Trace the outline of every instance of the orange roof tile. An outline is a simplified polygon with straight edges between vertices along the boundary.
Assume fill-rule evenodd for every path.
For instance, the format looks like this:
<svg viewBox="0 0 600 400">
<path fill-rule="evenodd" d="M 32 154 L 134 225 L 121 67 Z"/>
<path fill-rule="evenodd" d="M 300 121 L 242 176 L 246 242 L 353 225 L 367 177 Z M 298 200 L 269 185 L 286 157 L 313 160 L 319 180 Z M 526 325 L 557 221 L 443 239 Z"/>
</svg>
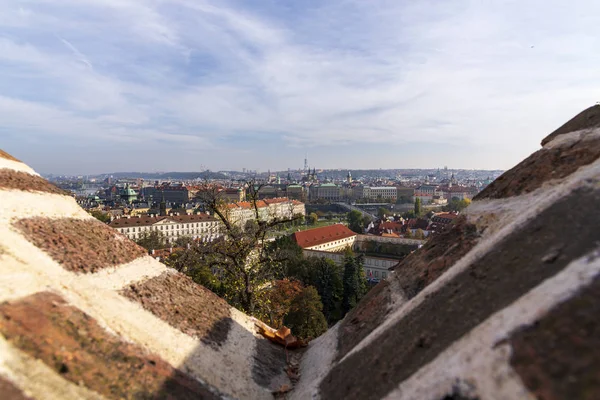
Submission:
<svg viewBox="0 0 600 400">
<path fill-rule="evenodd" d="M 339 224 L 327 226 L 293 233 L 293 238 L 300 247 L 305 248 L 311 247 L 317 245 L 326 243 L 337 240 L 348 238 L 356 235 L 357 234 L 344 225 Z"/>
</svg>

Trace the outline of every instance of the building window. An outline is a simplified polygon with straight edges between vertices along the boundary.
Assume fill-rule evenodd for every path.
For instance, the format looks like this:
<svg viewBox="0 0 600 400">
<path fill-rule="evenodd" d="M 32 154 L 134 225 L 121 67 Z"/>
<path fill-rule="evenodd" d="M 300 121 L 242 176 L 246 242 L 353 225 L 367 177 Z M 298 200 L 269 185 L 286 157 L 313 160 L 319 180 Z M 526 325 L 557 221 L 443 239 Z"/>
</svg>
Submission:
<svg viewBox="0 0 600 400">
<path fill-rule="evenodd" d="M 384 280 L 387 276 L 387 273 L 386 272 L 382 272 L 382 277 Z"/>
<path fill-rule="evenodd" d="M 375 276 L 376 278 L 379 277 L 379 271 L 375 271 Z"/>
</svg>

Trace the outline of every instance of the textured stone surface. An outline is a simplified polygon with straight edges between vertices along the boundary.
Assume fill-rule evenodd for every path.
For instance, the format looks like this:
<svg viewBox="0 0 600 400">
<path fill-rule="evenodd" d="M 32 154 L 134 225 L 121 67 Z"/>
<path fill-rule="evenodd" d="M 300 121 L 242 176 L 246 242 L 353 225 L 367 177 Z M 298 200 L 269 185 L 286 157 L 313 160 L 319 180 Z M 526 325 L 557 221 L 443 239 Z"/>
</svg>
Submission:
<svg viewBox="0 0 600 400">
<path fill-rule="evenodd" d="M 461 216 L 453 223 L 449 229 L 431 239 L 422 248 L 405 258 L 394 270 L 388 281 L 383 281 L 368 293 L 358 306 L 354 308 L 342 322 L 340 330 L 337 359 L 341 359 L 356 345 L 382 323 L 384 322 L 390 310 L 391 290 L 399 290 L 402 297 L 408 299 L 415 296 L 428 285 L 434 281 L 475 246 L 480 237 L 475 226 L 466 222 L 466 218 Z"/>
<path fill-rule="evenodd" d="M 341 359 L 351 350 L 364 338 L 385 321 L 385 319 L 390 309 L 391 297 L 391 290 L 389 281 L 382 281 L 367 293 L 367 294 L 355 308 L 351 310 L 341 323 L 338 339 L 338 348 L 337 359 Z"/>
<path fill-rule="evenodd" d="M 552 400 L 588 399 L 600 399 L 600 278 L 597 277 L 594 282 L 574 297 L 559 305 L 538 321 L 514 334 L 510 340 L 513 350 L 510 362 L 525 384 L 539 399 Z"/>
<path fill-rule="evenodd" d="M 12 302 L 6 302 L 0 305 L 0 331 L 11 344 L 33 357 L 39 359 L 67 380 L 77 384 L 82 384 L 110 399 L 173 398 L 191 399 L 216 397 L 196 380 L 171 366 L 157 356 L 145 353 L 142 348 L 124 341 L 101 328 L 95 320 L 75 307 L 70 306 L 58 295 L 48 292 L 43 292 Z"/>
<path fill-rule="evenodd" d="M 600 105 L 594 105 L 580 113 L 542 140 L 541 144 L 544 146 L 558 136 L 564 134 L 584 129 L 600 127 Z"/>
<path fill-rule="evenodd" d="M 598 237 L 597 228 L 600 224 L 600 213 L 589 213 L 586 206 L 590 204 L 600 204 L 600 192 L 589 188 L 582 188 L 551 206 L 522 229 L 511 234 L 484 256 L 426 298 L 403 318 L 385 330 L 380 336 L 333 368 L 320 386 L 323 398 L 370 399 L 380 399 L 422 367 L 433 360 L 450 345 L 497 311 L 502 309 L 548 278 L 565 268 L 568 263 L 595 248 Z M 573 236 L 578 240 L 565 241 L 565 237 Z"/>
<path fill-rule="evenodd" d="M 188 277 L 182 274 L 165 272 L 161 275 L 142 282 L 135 283 L 122 290 L 122 294 L 128 298 L 139 303 L 147 310 L 184 333 L 201 339 L 206 343 L 214 346 L 218 346 L 225 342 L 233 322 L 230 317 L 230 306 L 222 299 L 207 289 L 195 283 Z"/>
<path fill-rule="evenodd" d="M 33 192 L 37 191 L 63 195 L 67 195 L 67 192 L 55 186 L 39 176 L 30 174 L 28 173 L 4 168 L 0 170 L 0 189 L 9 189 Z"/>
<path fill-rule="evenodd" d="M 537 189 L 550 180 L 564 178 L 574 172 L 580 167 L 587 165 L 600 158 L 600 140 L 582 140 L 564 147 L 548 149 L 542 149 L 534 153 L 516 166 L 499 177 L 476 196 L 474 200 L 505 198 L 525 194 Z"/>
<path fill-rule="evenodd" d="M 264 387 L 270 387 L 273 379 L 281 375 L 287 365 L 285 349 L 281 346 L 274 345 L 266 339 L 258 338 L 256 340 L 256 351 L 254 355 L 254 360 L 252 372 L 253 379 L 260 385 Z"/>
<path fill-rule="evenodd" d="M 20 230 L 28 240 L 47 253 L 67 270 L 74 272 L 92 273 L 104 268 L 129 262 L 146 254 L 144 249 L 120 235 L 112 229 L 98 221 L 92 219 L 82 220 L 67 218 L 54 219 L 38 217 L 17 220 L 13 225 Z"/>
<path fill-rule="evenodd" d="M 20 162 L 21 161 L 17 159 L 11 155 L 7 153 L 1 149 L 0 150 L 0 157 L 3 158 L 14 161 Z"/>
<path fill-rule="evenodd" d="M 1 376 L 0 377 L 0 398 L 4 400 L 33 400 L 24 394 L 22 390 L 17 387 L 11 382 Z"/>
<path fill-rule="evenodd" d="M 454 221 L 449 229 L 434 237 L 421 248 L 404 259 L 394 270 L 393 279 L 399 282 L 404 295 L 409 299 L 413 297 L 438 278 L 474 247 L 480 239 L 476 226 L 467 222 L 465 216 L 461 216 Z"/>
</svg>

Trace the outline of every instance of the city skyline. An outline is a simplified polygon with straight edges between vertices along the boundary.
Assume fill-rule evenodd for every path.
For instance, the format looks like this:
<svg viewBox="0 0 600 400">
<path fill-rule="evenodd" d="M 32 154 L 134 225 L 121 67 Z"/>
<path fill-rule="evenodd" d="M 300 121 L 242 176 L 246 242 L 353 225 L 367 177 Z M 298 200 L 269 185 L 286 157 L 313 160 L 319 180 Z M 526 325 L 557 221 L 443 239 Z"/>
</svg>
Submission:
<svg viewBox="0 0 600 400">
<path fill-rule="evenodd" d="M 438 165 L 467 169 L 506 170 L 539 148 L 540 140 L 582 109 L 597 102 L 600 84 L 596 71 L 599 60 L 597 27 L 600 22 L 600 4 L 590 1 L 538 1 L 491 4 L 461 2 L 332 1 L 323 6 L 317 2 L 209 1 L 180 0 L 150 3 L 126 0 L 8 2 L 0 0 L 0 131 L 3 148 L 45 174 L 93 174 L 121 171 L 179 171 L 301 168 L 306 151 L 313 167 L 329 169 L 434 168 Z"/>
</svg>

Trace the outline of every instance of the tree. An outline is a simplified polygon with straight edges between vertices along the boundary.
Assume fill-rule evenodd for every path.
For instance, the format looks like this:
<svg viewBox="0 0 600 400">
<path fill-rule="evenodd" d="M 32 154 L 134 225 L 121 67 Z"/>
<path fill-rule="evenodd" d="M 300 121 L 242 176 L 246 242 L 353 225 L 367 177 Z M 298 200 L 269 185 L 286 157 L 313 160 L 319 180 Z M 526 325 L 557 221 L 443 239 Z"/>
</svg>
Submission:
<svg viewBox="0 0 600 400">
<path fill-rule="evenodd" d="M 403 213 L 402 216 L 403 218 L 407 219 L 416 218 L 415 212 L 414 210 L 410 210 L 408 211 Z"/>
<path fill-rule="evenodd" d="M 341 303 L 343 296 L 343 267 L 337 264 L 332 260 L 325 258 L 309 258 L 310 266 L 310 285 L 315 287 L 320 296 L 323 307 L 322 311 L 328 323 L 332 324 L 341 319 Z"/>
<path fill-rule="evenodd" d="M 313 225 L 317 223 L 318 219 L 319 218 L 317 214 L 313 212 L 314 213 L 310 213 L 308 217 L 308 223 L 311 225 Z"/>
<path fill-rule="evenodd" d="M 94 217 L 102 222 L 106 223 L 110 222 L 111 219 L 109 214 L 99 210 L 92 210 L 88 212 Z"/>
<path fill-rule="evenodd" d="M 322 312 L 323 306 L 316 288 L 308 286 L 299 295 L 294 298 L 291 304 L 289 312 L 284 319 L 285 325 L 289 327 L 296 336 L 303 339 L 311 339 L 319 336 L 327 330 L 327 322 Z"/>
<path fill-rule="evenodd" d="M 414 212 L 417 217 L 421 216 L 422 212 L 422 204 L 421 199 L 417 197 L 415 200 L 414 207 Z"/>
<path fill-rule="evenodd" d="M 363 224 L 362 214 L 358 211 L 356 210 L 352 210 L 354 211 L 350 211 L 347 215 L 348 227 L 353 231 L 360 234 L 364 233 Z"/>
<path fill-rule="evenodd" d="M 425 239 L 425 235 L 423 230 L 421 229 L 417 229 L 414 236 L 415 239 L 423 240 Z"/>
<path fill-rule="evenodd" d="M 444 211 L 457 211 L 459 212 L 465 209 L 471 202 L 471 200 L 467 198 L 463 199 L 460 199 L 456 197 L 455 197 L 451 199 L 451 201 L 444 207 Z"/>
<path fill-rule="evenodd" d="M 389 210 L 383 207 L 379 207 L 378 210 L 378 216 L 381 220 L 384 216 L 388 215 L 388 216 L 392 214 L 393 213 Z"/>
<path fill-rule="evenodd" d="M 166 247 L 166 242 L 164 236 L 162 232 L 156 231 L 146 231 L 141 234 L 139 239 L 136 240 L 136 243 L 141 246 L 148 250 L 162 249 Z"/>
<path fill-rule="evenodd" d="M 411 238 L 413 237 L 411 228 L 408 226 L 407 225 L 406 230 L 403 236 L 405 237 L 403 238 Z"/>
<path fill-rule="evenodd" d="M 277 277 L 282 275 L 284 258 L 274 245 L 266 240 L 282 226 L 299 218 L 292 214 L 291 208 L 287 214 L 282 213 L 266 215 L 264 210 L 259 209 L 258 194 L 262 186 L 250 181 L 246 183 L 248 200 L 251 206 L 246 220 L 255 221 L 251 224 L 245 223 L 243 227 L 238 215 L 232 215 L 229 208 L 220 194 L 220 188 L 209 183 L 205 183 L 199 192 L 205 209 L 221 221 L 222 225 L 218 239 L 211 242 L 198 244 L 194 249 L 200 253 L 205 263 L 212 269 L 218 269 L 220 273 L 220 279 L 226 290 L 224 294 L 225 299 L 233 305 L 252 315 L 255 311 L 258 293 L 264 286 Z"/>
<path fill-rule="evenodd" d="M 312 286 L 316 288 L 321 298 L 323 305 L 323 312 L 329 324 L 335 323 L 342 317 L 341 310 L 341 302 L 343 294 L 343 266 L 337 264 L 331 260 L 326 258 L 314 257 L 303 258 L 301 248 L 296 245 L 300 250 L 300 254 L 299 258 L 289 257 L 286 263 L 285 276 L 291 279 L 296 279 L 300 281 L 306 286 Z"/>
<path fill-rule="evenodd" d="M 355 257 L 351 250 L 345 252 L 344 261 L 343 290 L 342 309 L 344 315 L 353 308 L 364 295 L 367 291 L 366 282 L 366 277 L 363 268 L 363 264 L 362 255 Z"/>
<path fill-rule="evenodd" d="M 194 241 L 192 237 L 190 236 L 180 236 L 174 241 L 175 246 L 180 247 L 186 248 L 190 246 L 194 245 Z"/>
<path fill-rule="evenodd" d="M 284 325 L 284 318 L 290 311 L 292 302 L 305 288 L 301 282 L 296 280 L 289 280 L 288 278 L 274 281 L 269 288 L 260 293 L 263 301 L 260 302 L 261 308 L 259 311 L 262 320 L 267 323 L 272 327 L 277 329 Z"/>
<path fill-rule="evenodd" d="M 205 287 L 219 295 L 223 295 L 224 288 L 216 275 L 206 263 L 200 254 L 193 248 L 190 248 L 182 251 L 178 251 L 169 255 L 163 262 L 168 266 L 191 277 L 193 281 Z"/>
</svg>

